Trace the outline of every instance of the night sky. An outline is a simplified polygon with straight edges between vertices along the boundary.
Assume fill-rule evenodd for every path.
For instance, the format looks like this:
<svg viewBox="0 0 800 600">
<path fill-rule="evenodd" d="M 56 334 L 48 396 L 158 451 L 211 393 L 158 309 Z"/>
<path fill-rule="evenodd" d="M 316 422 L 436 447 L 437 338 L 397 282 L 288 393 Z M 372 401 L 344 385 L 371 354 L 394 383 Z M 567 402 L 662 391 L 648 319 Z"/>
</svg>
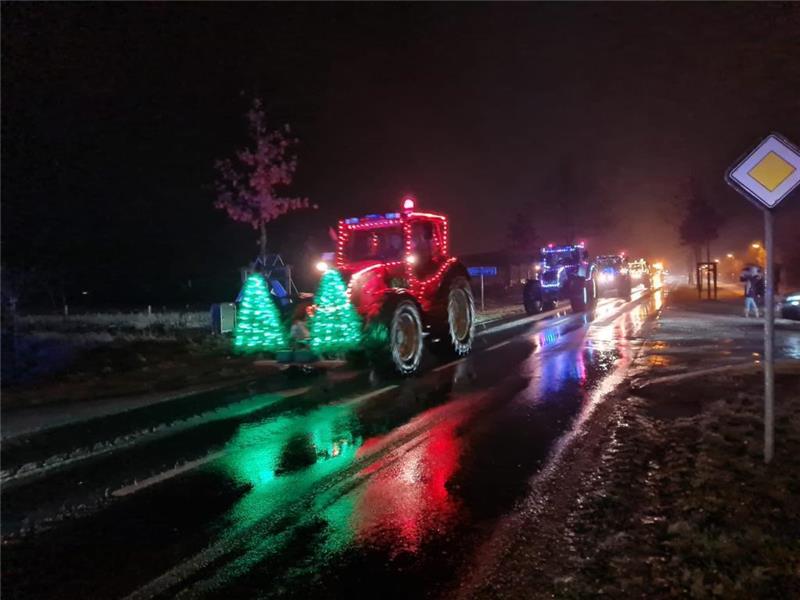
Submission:
<svg viewBox="0 0 800 600">
<path fill-rule="evenodd" d="M 681 215 L 676 205 L 693 176 L 728 219 L 715 254 L 735 250 L 762 236 L 760 213 L 723 183 L 724 169 L 768 132 L 778 131 L 800 144 L 800 5 L 796 4 L 371 4 L 4 4 L 2 25 L 2 265 L 61 274 L 70 296 L 87 289 L 98 303 L 200 302 L 229 299 L 237 292 L 238 268 L 256 256 L 255 233 L 213 208 L 214 159 L 228 157 L 245 139 L 244 113 L 254 95 L 263 98 L 272 124 L 290 123 L 300 140 L 300 165 L 292 191 L 319 204 L 320 210 L 279 219 L 269 230 L 272 241 L 303 271 L 328 242 L 325 231 L 340 217 L 394 209 L 401 194 L 413 190 L 423 206 L 450 214 L 455 251 L 465 254 L 504 247 L 508 223 L 516 212 L 532 210 L 542 243 L 557 235 L 564 194 L 580 198 L 569 204 L 594 254 L 621 250 L 685 265 L 686 249 L 679 246 L 675 226 Z M 796 192 L 778 213 L 781 251 L 788 262 L 800 225 L 800 199 Z M 572 175 L 568 191 L 554 183 L 565 164 Z"/>
</svg>

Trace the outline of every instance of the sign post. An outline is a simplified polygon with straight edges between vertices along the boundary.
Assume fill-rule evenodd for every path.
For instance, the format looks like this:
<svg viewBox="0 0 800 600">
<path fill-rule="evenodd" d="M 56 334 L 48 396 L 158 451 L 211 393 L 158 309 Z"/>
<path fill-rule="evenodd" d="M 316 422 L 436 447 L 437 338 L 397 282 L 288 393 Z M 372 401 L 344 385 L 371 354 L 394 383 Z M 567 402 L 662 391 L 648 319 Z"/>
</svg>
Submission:
<svg viewBox="0 0 800 600">
<path fill-rule="evenodd" d="M 480 276 L 481 304 L 481 311 L 485 310 L 484 295 L 484 276 L 497 276 L 497 266 L 481 266 L 479 267 L 469 267 L 468 272 L 471 277 Z"/>
<path fill-rule="evenodd" d="M 772 460 L 774 452 L 774 302 L 774 280 L 773 214 L 767 208 L 764 212 L 765 242 L 766 249 L 765 266 L 766 273 L 765 288 L 764 370 L 765 394 L 764 417 L 765 426 L 764 435 L 764 459 L 767 464 Z"/>
<path fill-rule="evenodd" d="M 760 208 L 764 215 L 765 241 L 765 275 L 764 376 L 764 461 L 770 463 L 774 454 L 774 298 L 775 287 L 773 225 L 775 207 L 800 184 L 800 150 L 781 135 L 772 132 L 751 151 L 732 166 L 725 174 L 726 182 Z"/>
</svg>

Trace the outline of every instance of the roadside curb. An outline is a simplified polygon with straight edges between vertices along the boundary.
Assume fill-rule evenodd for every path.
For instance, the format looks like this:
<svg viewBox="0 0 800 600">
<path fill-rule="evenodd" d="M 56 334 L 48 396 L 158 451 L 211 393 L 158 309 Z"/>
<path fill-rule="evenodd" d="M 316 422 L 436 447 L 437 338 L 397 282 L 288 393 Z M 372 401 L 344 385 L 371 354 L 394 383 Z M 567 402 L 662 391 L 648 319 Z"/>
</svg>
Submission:
<svg viewBox="0 0 800 600">
<path fill-rule="evenodd" d="M 98 418 L 107 417 L 137 409 L 182 399 L 196 395 L 247 385 L 258 381 L 253 375 L 220 383 L 203 385 L 173 393 L 152 394 L 104 398 L 98 401 L 95 407 L 74 403 L 64 406 L 43 406 L 14 409 L 3 415 L 0 439 L 2 443 L 24 436 L 43 432 L 54 428 L 83 422 Z M 42 424 L 42 415 L 48 412 L 55 414 L 49 422 Z M 21 421 L 20 425 L 14 424 L 14 421 Z"/>
<path fill-rule="evenodd" d="M 269 377 L 282 374 L 276 361 L 254 360 L 253 365 L 254 373 L 237 379 L 185 389 L 177 392 L 114 397 L 80 402 L 72 402 L 67 405 L 46 405 L 13 409 L 3 416 L 0 440 L 2 444 L 65 426 L 76 425 L 97 419 L 119 415 L 124 413 L 188 398 L 212 392 L 220 392 L 258 383 Z M 569 313 L 565 306 L 535 315 L 526 315 L 500 319 L 476 326 L 476 338 L 501 332 Z M 343 361 L 325 361 L 326 372 L 332 377 L 352 369 Z M 289 390 L 295 387 L 288 383 L 279 390 Z"/>
</svg>

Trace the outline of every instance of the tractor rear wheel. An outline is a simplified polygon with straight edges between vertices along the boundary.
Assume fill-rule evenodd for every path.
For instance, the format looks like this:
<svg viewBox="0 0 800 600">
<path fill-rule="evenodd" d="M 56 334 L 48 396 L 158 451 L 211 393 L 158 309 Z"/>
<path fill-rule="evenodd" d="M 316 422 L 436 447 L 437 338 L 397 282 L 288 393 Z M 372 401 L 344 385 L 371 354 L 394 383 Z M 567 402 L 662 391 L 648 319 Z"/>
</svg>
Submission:
<svg viewBox="0 0 800 600">
<path fill-rule="evenodd" d="M 570 281 L 570 301 L 573 312 L 582 312 L 588 308 L 592 308 L 595 304 L 597 295 L 597 286 L 594 278 L 586 279 L 576 277 Z"/>
</svg>

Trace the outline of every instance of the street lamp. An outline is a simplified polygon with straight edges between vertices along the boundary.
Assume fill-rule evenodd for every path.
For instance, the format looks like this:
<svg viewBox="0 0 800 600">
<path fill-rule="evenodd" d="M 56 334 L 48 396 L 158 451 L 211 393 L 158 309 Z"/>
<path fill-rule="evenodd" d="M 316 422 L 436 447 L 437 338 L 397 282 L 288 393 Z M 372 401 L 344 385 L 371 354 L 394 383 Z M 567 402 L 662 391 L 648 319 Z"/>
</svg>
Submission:
<svg viewBox="0 0 800 600">
<path fill-rule="evenodd" d="M 760 249 L 760 247 L 761 247 L 759 243 L 753 243 L 752 246 L 752 248 L 756 249 Z"/>
<path fill-rule="evenodd" d="M 731 253 L 727 253 L 726 257 L 729 259 L 733 259 L 734 257 L 735 256 Z"/>
</svg>

